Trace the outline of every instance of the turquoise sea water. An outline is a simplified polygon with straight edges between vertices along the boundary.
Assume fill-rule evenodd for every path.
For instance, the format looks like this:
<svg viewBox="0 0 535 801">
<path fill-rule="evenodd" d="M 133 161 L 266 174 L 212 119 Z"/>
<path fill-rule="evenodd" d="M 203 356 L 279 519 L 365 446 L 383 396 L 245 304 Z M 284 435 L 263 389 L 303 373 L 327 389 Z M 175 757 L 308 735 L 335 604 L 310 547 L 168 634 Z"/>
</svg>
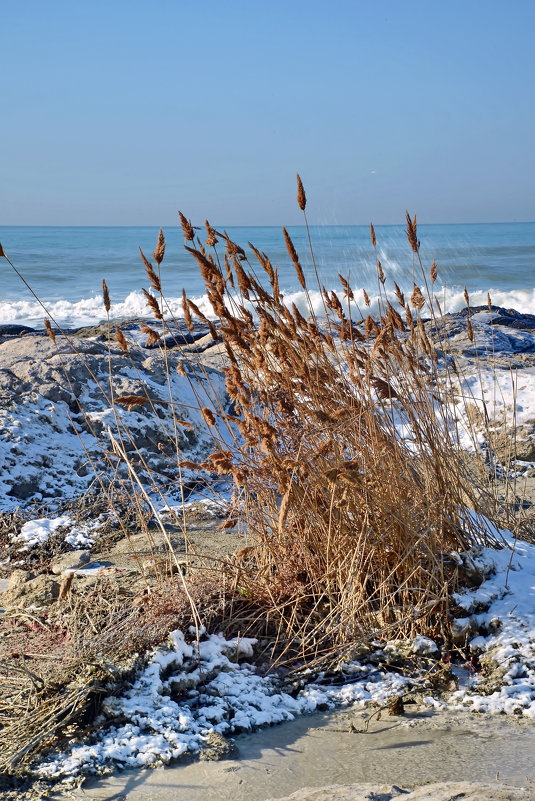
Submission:
<svg viewBox="0 0 535 801">
<path fill-rule="evenodd" d="M 102 319 L 101 282 L 106 277 L 112 300 L 112 316 L 119 317 L 146 314 L 146 308 L 140 289 L 147 281 L 138 251 L 140 245 L 148 256 L 154 248 L 158 229 L 150 227 L 0 227 L 0 241 L 8 255 L 43 302 L 51 316 L 61 325 L 82 325 Z M 486 292 L 491 291 L 493 303 L 535 313 L 535 223 L 502 223 L 497 224 L 421 225 L 418 230 L 424 263 L 427 269 L 435 257 L 438 263 L 439 277 L 436 287 L 440 298 L 444 298 L 442 286 L 446 285 L 446 304 L 449 309 L 461 308 L 463 287 L 467 286 L 474 304 L 486 302 Z M 377 290 L 375 256 L 367 226 L 322 226 L 311 228 L 314 252 L 322 282 L 330 289 L 338 287 L 338 272 L 348 277 L 355 290 L 365 288 L 373 298 Z M 179 299 L 183 286 L 192 298 L 200 299 L 206 311 L 203 286 L 194 260 L 184 251 L 182 232 L 178 226 L 166 228 L 167 250 L 162 272 L 165 293 L 175 311 L 179 312 Z M 231 238 L 246 249 L 248 240 L 268 254 L 279 269 L 281 288 L 299 303 L 303 298 L 284 245 L 281 229 L 273 227 L 236 227 L 227 229 Z M 413 286 L 413 258 L 402 226 L 376 226 L 378 254 L 390 284 L 395 280 L 404 290 Z M 6 263 L 1 260 L 0 323 L 22 323 L 41 326 L 44 312 Z M 291 227 L 290 231 L 311 286 L 316 288 L 305 227 Z M 204 238 L 204 228 L 198 234 Z"/>
</svg>

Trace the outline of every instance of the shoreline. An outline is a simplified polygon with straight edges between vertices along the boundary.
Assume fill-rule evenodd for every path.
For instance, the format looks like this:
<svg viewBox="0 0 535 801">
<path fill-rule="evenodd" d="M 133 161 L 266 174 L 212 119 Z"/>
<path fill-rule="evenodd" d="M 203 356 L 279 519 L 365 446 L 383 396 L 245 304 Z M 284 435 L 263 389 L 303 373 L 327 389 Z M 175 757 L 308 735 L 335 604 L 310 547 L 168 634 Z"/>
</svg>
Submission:
<svg viewBox="0 0 535 801">
<path fill-rule="evenodd" d="M 82 471 L 75 445 L 82 438 L 86 454 L 94 446 L 89 438 L 92 428 L 84 428 L 85 415 L 76 417 L 77 435 L 68 434 L 68 422 L 76 413 L 77 405 L 83 404 L 91 425 L 101 425 L 112 417 L 100 390 L 92 385 L 94 375 L 103 376 L 111 365 L 116 394 L 140 393 L 140 386 L 149 386 L 151 396 L 157 403 L 159 391 L 164 397 L 167 387 L 160 347 L 146 347 L 136 327 L 125 328 L 130 356 L 137 371 L 136 376 L 114 342 L 110 355 L 107 342 L 108 324 L 83 330 L 77 337 L 77 347 L 91 366 L 91 376 L 63 336 L 55 342 L 41 336 L 12 336 L 0 345 L 5 367 L 1 376 L 9 402 L 7 413 L 22 421 L 17 427 L 13 422 L 2 431 L 11 444 L 13 470 L 20 469 L 26 484 L 17 488 L 22 506 L 36 501 L 60 508 L 66 489 L 65 469 L 70 458 L 73 498 L 84 492 L 91 475 Z M 120 584 L 131 594 L 144 593 L 138 565 L 151 556 L 143 533 L 139 533 L 140 553 L 123 553 L 111 532 L 106 547 L 99 546 L 99 534 L 81 525 L 92 512 L 90 505 L 70 520 L 66 511 L 62 520 L 14 518 L 18 536 L 28 534 L 18 558 L 27 558 L 30 566 L 18 569 L 17 584 L 9 588 L 11 607 L 56 609 L 66 579 L 70 574 L 69 585 L 82 593 L 98 587 L 103 580 Z M 467 336 L 466 314 L 447 315 L 441 322 L 457 358 L 475 372 L 487 368 L 479 354 L 493 343 L 494 349 L 487 361 L 493 382 L 517 367 L 527 383 L 517 388 L 516 400 L 521 412 L 516 418 L 518 432 L 531 432 L 530 389 L 535 370 L 535 318 L 509 314 L 504 310 L 472 310 L 475 340 Z M 229 552 L 247 544 L 233 530 L 222 534 L 218 527 L 226 513 L 212 515 L 211 523 L 187 531 L 193 543 L 198 535 L 198 549 L 224 560 Z M 224 385 L 220 382 L 222 361 L 221 348 L 213 343 L 203 328 L 177 354 L 185 352 L 200 360 L 219 393 L 219 403 L 224 404 Z M 154 460 L 158 451 L 153 419 L 137 411 L 125 411 L 136 446 Z M 202 434 L 199 416 L 188 410 L 183 413 L 191 426 L 183 441 L 198 462 L 212 445 Z M 513 469 L 530 488 L 529 498 L 535 499 L 535 476 L 528 475 L 535 463 L 519 458 L 530 454 L 527 450 L 506 461 L 505 482 Z M 187 385 L 180 374 L 173 376 L 175 396 L 186 400 Z M 168 527 L 174 544 L 180 553 L 186 543 L 178 527 Z M 42 481 L 36 493 L 27 470 L 33 469 L 36 481 Z M 31 560 L 38 553 L 43 560 L 32 574 Z M 504 415 L 508 409 L 503 392 L 509 391 L 504 383 L 501 387 Z M 202 374 L 191 373 L 195 381 L 202 387 Z M 54 451 L 52 432 L 63 449 Z M 4 472 L 3 482 L 12 480 L 13 472 Z M 19 429 L 26 438 L 24 445 L 18 444 Z M 58 415 L 61 410 L 68 410 L 64 422 Z M 67 365 L 68 381 L 60 381 Z M 535 447 L 535 440 L 527 439 L 528 447 Z M 158 469 L 165 470 L 165 454 Z M 148 570 L 159 570 L 154 560 Z M 68 538 L 78 537 L 75 548 Z M 528 648 L 525 655 L 527 665 L 531 656 Z M 427 322 L 430 337 L 434 323 Z M 469 634 L 477 640 L 477 629 Z M 492 315 L 498 324 L 490 326 Z M 165 554 L 165 544 L 161 544 L 161 553 Z"/>
<path fill-rule="evenodd" d="M 97 801 L 120 796 L 132 801 L 143 801 L 151 796 L 161 801 L 216 801 L 229 797 L 237 801 L 262 801 L 284 797 L 304 787 L 319 788 L 330 785 L 394 785 L 405 788 L 452 782 L 470 782 L 472 791 L 481 790 L 481 785 L 490 784 L 495 788 L 505 785 L 527 788 L 526 799 L 535 797 L 535 769 L 532 757 L 535 746 L 535 729 L 526 722 L 505 720 L 494 717 L 415 711 L 402 718 L 388 717 L 372 722 L 368 734 L 356 734 L 349 731 L 348 722 L 362 723 L 364 712 L 347 711 L 306 715 L 296 720 L 235 738 L 237 753 L 218 761 L 189 760 L 153 770 L 131 771 L 86 780 L 82 792 L 74 792 L 74 799 Z M 436 788 L 431 798 L 441 799 L 440 788 Z M 478 798 L 488 801 L 490 795 L 482 793 Z M 442 798 L 462 797 L 452 792 Z"/>
</svg>

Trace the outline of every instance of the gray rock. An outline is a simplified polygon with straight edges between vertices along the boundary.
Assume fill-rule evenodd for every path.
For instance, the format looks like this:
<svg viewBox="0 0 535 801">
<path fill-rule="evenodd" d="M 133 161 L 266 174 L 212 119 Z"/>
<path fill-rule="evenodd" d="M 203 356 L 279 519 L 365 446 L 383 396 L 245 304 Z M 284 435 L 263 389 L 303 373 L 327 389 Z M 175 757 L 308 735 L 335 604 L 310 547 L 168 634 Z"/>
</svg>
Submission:
<svg viewBox="0 0 535 801">
<path fill-rule="evenodd" d="M 175 370 L 177 356 L 168 352 L 165 358 L 161 349 L 147 350 L 135 342 L 130 343 L 127 359 L 116 344 L 75 337 L 58 336 L 55 344 L 49 337 L 28 335 L 3 341 L 0 348 L 0 504 L 12 509 L 18 502 L 37 501 L 79 495 L 85 491 L 94 477 L 91 462 L 114 475 L 113 458 L 106 466 L 102 458 L 103 451 L 109 451 L 109 427 L 118 437 L 116 413 L 122 421 L 123 445 L 139 464 L 140 456 L 162 475 L 176 478 L 176 447 L 169 445 L 174 437 L 173 408 L 180 408 L 180 418 L 191 421 L 191 428 L 178 427 L 178 450 L 194 461 L 201 461 L 212 449 L 212 438 L 198 413 L 191 411 L 192 395 L 190 386 Z M 115 398 L 122 395 L 147 395 L 154 401 L 130 410 L 120 407 L 112 410 L 110 380 Z M 166 363 L 170 370 L 173 393 L 171 406 L 166 371 Z M 223 381 L 219 380 L 220 404 L 226 404 Z M 200 398 L 206 398 L 205 389 L 200 387 Z M 198 383 L 206 382 L 205 375 L 199 375 Z M 126 477 L 125 466 L 118 478 Z"/>
<path fill-rule="evenodd" d="M 53 561 L 51 568 L 53 574 L 58 575 L 67 570 L 76 570 L 87 564 L 91 559 L 91 554 L 89 550 L 75 550 L 63 554 Z"/>
<path fill-rule="evenodd" d="M 459 799 L 466 801 L 533 801 L 532 791 L 521 788 L 497 784 L 481 784 L 469 782 L 449 782 L 445 783 L 427 785 L 410 790 L 394 786 L 381 786 L 365 784 L 359 785 L 334 785 L 321 788 L 305 788 L 277 801 L 394 801 L 398 799 L 402 801 L 455 801 Z"/>
<path fill-rule="evenodd" d="M 215 731 L 208 733 L 205 738 L 206 745 L 201 750 L 199 754 L 199 759 L 203 761 L 217 761 L 230 758 L 235 758 L 237 755 L 237 748 L 234 743 Z"/>
<path fill-rule="evenodd" d="M 4 592 L 1 599 L 2 605 L 5 609 L 39 607 L 48 606 L 58 598 L 60 586 L 51 576 L 43 574 L 34 578 L 26 571 L 17 570 L 11 575 L 8 590 Z"/>
</svg>

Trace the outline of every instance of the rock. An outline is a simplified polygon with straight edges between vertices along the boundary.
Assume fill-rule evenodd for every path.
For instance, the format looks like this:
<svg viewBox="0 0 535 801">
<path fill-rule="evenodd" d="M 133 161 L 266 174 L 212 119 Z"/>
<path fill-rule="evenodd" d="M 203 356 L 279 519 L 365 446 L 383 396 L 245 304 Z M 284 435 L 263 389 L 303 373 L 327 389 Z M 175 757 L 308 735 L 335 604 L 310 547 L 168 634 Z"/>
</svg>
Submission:
<svg viewBox="0 0 535 801">
<path fill-rule="evenodd" d="M 201 750 L 199 754 L 199 759 L 203 761 L 216 761 L 237 757 L 237 748 L 234 742 L 230 741 L 222 735 L 214 731 L 210 731 L 205 737 L 206 744 Z"/>
<path fill-rule="evenodd" d="M 395 785 L 384 785 L 380 786 L 367 784 L 335 785 L 319 788 L 304 788 L 284 798 L 279 798 L 278 801 L 396 801 L 455 801 L 459 799 L 466 801 L 532 801 L 533 796 L 530 790 L 498 784 L 481 784 L 469 782 L 449 782 L 437 784 L 426 785 L 410 790 L 401 788 Z M 276 801 L 272 798 L 268 801 Z"/>
<path fill-rule="evenodd" d="M 34 578 L 28 571 L 16 570 L 11 574 L 8 590 L 2 595 L 2 604 L 4 608 L 24 608 L 48 606 L 59 597 L 60 584 L 49 575 L 43 574 Z"/>
<path fill-rule="evenodd" d="M 178 354 L 158 348 L 149 351 L 135 341 L 130 342 L 127 360 L 115 341 L 110 344 L 72 335 L 57 336 L 55 344 L 49 337 L 32 335 L 10 338 L 0 344 L 0 506 L 11 509 L 20 501 L 45 501 L 59 497 L 68 498 L 82 494 L 93 479 L 92 462 L 104 471 L 102 452 L 109 449 L 109 428 L 117 435 L 117 416 L 122 420 L 123 442 L 127 454 L 147 461 L 153 470 L 170 479 L 177 478 L 176 452 L 174 441 L 173 404 L 180 406 L 180 418 L 186 422 L 177 429 L 178 451 L 194 462 L 202 461 L 213 449 L 213 439 L 200 415 L 193 407 L 192 380 L 199 384 L 201 397 L 206 397 L 205 382 L 210 381 L 212 386 L 209 393 L 218 409 L 228 403 L 222 374 L 208 367 L 197 376 L 191 370 L 188 379 L 176 372 Z M 153 401 L 132 409 L 117 406 L 113 410 L 110 398 L 110 374 L 115 398 L 126 395 L 148 396 Z M 119 466 L 119 479 L 126 477 L 126 467 Z M 168 368 L 172 389 L 172 405 L 169 399 Z M 110 476 L 115 467 L 109 463 Z"/>
<path fill-rule="evenodd" d="M 431 639 L 427 637 L 419 635 L 420 636 L 415 637 L 411 646 L 411 650 L 413 654 L 427 656 L 438 654 L 439 650 L 435 642 Z"/>
<path fill-rule="evenodd" d="M 12 591 L 17 589 L 30 580 L 34 578 L 34 574 L 29 571 L 22 569 L 14 569 L 9 578 L 8 586 L 8 590 Z"/>
<path fill-rule="evenodd" d="M 53 561 L 51 566 L 52 574 L 59 575 L 67 570 L 76 570 L 89 562 L 91 558 L 91 554 L 89 550 L 75 550 L 63 554 Z"/>
</svg>

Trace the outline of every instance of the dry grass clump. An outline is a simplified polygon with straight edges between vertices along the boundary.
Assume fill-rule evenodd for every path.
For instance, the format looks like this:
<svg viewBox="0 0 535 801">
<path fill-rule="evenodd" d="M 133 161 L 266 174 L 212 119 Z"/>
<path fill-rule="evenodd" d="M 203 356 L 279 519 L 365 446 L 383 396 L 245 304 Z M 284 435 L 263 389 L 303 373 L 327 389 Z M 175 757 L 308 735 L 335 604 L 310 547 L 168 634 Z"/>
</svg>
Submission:
<svg viewBox="0 0 535 801">
<path fill-rule="evenodd" d="M 203 603 L 205 619 L 216 628 L 222 620 L 224 604 L 221 591 L 212 578 L 198 576 L 191 584 L 188 597 L 179 580 L 167 580 L 165 584 L 154 585 L 141 595 L 135 596 L 124 589 L 112 578 L 101 578 L 95 585 L 79 590 L 74 590 L 47 615 L 14 611 L 4 617 L 0 629 L 3 645 L 0 651 L 0 773 L 23 773 L 45 749 L 60 749 L 68 740 L 95 730 L 93 721 L 99 709 L 101 698 L 114 689 L 118 693 L 150 650 L 165 640 L 170 631 L 178 628 L 187 631 L 193 622 L 190 597 L 197 604 Z"/>
<path fill-rule="evenodd" d="M 439 379 L 439 356 L 424 327 L 424 317 L 434 317 L 436 263 L 426 273 L 421 263 L 416 219 L 407 214 L 407 236 L 412 254 L 414 283 L 409 300 L 395 283 L 387 295 L 387 276 L 377 258 L 378 317 L 369 315 L 370 298 L 362 291 L 366 309 L 359 309 L 348 277 L 340 275 L 340 292 L 319 286 L 323 305 L 321 319 L 313 308 L 305 262 L 285 228 L 284 239 L 308 308 L 287 305 L 279 286 L 278 271 L 266 255 L 250 244 L 256 262 L 250 263 L 243 248 L 205 222 L 207 239 L 202 243 L 189 219 L 180 215 L 186 246 L 200 269 L 213 312 L 211 320 L 183 293 L 184 321 L 191 331 L 198 318 L 225 350 L 229 406 L 223 409 L 201 362 L 188 371 L 168 358 L 166 307 L 159 271 L 165 255 L 165 240 L 161 231 L 153 256 L 157 268 L 140 252 L 153 293 L 142 290 L 162 333 L 145 324 L 146 343 L 162 348 L 166 363 L 174 441 L 169 449 L 175 458 L 184 501 L 183 468 L 233 480 L 235 497 L 221 531 L 238 526 L 247 531 L 251 544 L 223 562 L 213 557 L 212 571 L 182 573 L 163 519 L 153 503 L 160 478 L 141 453 L 125 449 L 130 435 L 119 408 L 155 407 L 149 395 L 114 394 L 110 375 L 109 399 L 117 418 L 117 437 L 110 432 L 104 459 L 127 467 L 128 508 L 151 543 L 148 521 L 152 516 L 178 568 L 136 597 L 110 582 L 80 595 L 71 591 L 59 601 L 50 635 L 61 639 L 48 662 L 34 657 L 20 666 L 0 664 L 0 770 L 13 771 L 31 763 L 37 753 L 94 717 L 100 693 L 129 674 L 137 653 L 144 655 L 176 628 L 201 627 L 266 637 L 270 664 L 332 666 L 348 657 L 356 643 L 428 634 L 449 642 L 449 602 L 458 579 L 452 551 L 463 551 L 478 543 L 493 544 L 468 509 L 478 509 L 478 500 Z M 190 424 L 177 417 L 170 376 L 174 368 L 189 378 L 201 415 L 214 442 L 213 452 L 199 465 L 181 457 L 178 430 Z M 110 509 L 121 524 L 123 508 L 106 486 Z M 298 176 L 297 204 L 306 216 L 306 192 Z M 128 359 L 128 343 L 118 328 L 114 337 Z M 206 388 L 200 395 L 194 377 L 202 373 Z M 111 307 L 105 281 L 102 293 L 107 314 Z M 189 560 L 186 512 L 181 520 Z M 370 227 L 372 246 L 377 253 L 376 232 Z M 150 495 L 140 476 L 151 477 Z M 310 260 L 315 271 L 314 253 L 309 234 Z M 189 369 L 192 355 L 182 354 Z"/>
<path fill-rule="evenodd" d="M 250 265 L 243 250 L 226 236 L 225 266 L 198 241 L 196 248 L 188 246 L 201 271 L 229 362 L 225 378 L 234 413 L 219 418 L 241 435 L 232 447 L 222 441 L 201 467 L 209 472 L 233 477 L 237 497 L 231 517 L 242 520 L 254 542 L 245 559 L 236 561 L 235 591 L 258 606 L 258 615 L 278 633 L 277 651 L 287 658 L 309 659 L 347 652 L 355 642 L 378 637 L 395 638 L 426 632 L 448 639 L 448 599 L 457 579 L 446 555 L 487 540 L 466 509 L 477 503 L 455 433 L 455 426 L 437 389 L 437 355 L 423 324 L 423 314 L 433 315 L 433 298 L 422 267 L 422 288 L 415 283 L 409 304 L 397 286 L 398 309 L 386 297 L 383 266 L 377 261 L 380 300 L 379 320 L 359 313 L 348 279 L 341 276 L 341 294 L 321 286 L 325 315 L 319 320 L 313 309 L 301 260 L 286 229 L 283 234 L 298 279 L 308 298 L 308 314 L 286 305 L 279 287 L 277 272 L 266 255 L 252 246 L 258 265 Z M 415 219 L 407 215 L 407 236 L 418 267 L 420 246 Z M 300 180 L 297 199 L 303 210 L 306 200 Z M 429 283 L 436 281 L 437 267 L 431 265 Z M 214 426 L 213 413 L 205 422 Z"/>
</svg>

